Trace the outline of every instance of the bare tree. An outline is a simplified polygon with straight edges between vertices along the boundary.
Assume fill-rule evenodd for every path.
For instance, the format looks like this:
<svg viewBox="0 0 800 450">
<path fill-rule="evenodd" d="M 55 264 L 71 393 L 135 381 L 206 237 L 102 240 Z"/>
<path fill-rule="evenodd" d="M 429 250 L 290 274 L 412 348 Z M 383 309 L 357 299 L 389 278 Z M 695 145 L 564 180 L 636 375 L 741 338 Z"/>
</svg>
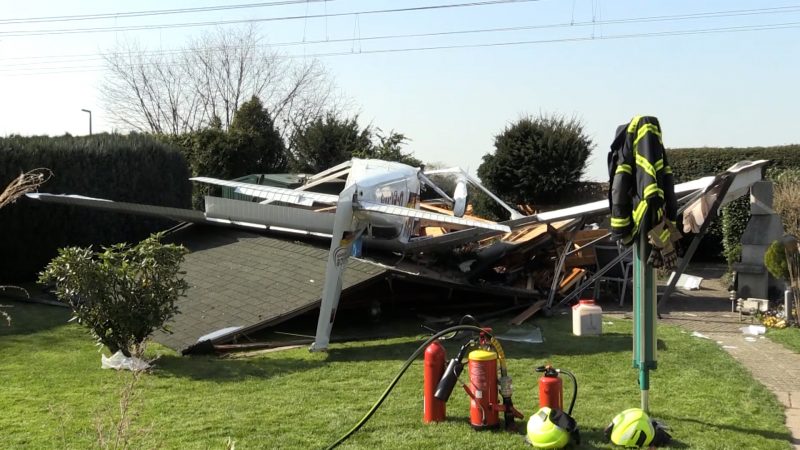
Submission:
<svg viewBox="0 0 800 450">
<path fill-rule="evenodd" d="M 224 128 L 228 127 L 240 105 L 255 95 L 261 99 L 279 127 L 283 137 L 306 124 L 324 112 L 341 109 L 343 104 L 330 75 L 318 60 L 296 60 L 280 53 L 264 43 L 254 27 L 236 29 L 219 28 L 191 41 L 179 51 L 148 51 L 135 43 L 120 44 L 112 51 L 104 55 L 110 73 L 100 89 L 106 108 L 117 124 L 124 128 L 140 131 L 171 134 L 178 134 L 203 128 L 218 117 Z"/>
</svg>

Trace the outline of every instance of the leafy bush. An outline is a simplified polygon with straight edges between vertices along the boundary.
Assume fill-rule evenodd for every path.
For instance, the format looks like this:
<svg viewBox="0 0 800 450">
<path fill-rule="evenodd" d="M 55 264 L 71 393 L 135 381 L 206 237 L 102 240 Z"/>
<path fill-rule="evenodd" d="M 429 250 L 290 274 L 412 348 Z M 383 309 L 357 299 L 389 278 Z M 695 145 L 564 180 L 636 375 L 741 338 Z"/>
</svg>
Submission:
<svg viewBox="0 0 800 450">
<path fill-rule="evenodd" d="M 187 162 L 178 150 L 146 135 L 134 134 L 126 135 L 101 134 L 83 137 L 12 136 L 0 139 L 0 186 L 4 186 L 23 172 L 38 167 L 46 167 L 52 170 L 53 176 L 41 190 L 45 192 L 77 194 L 119 201 L 185 208 L 190 206 L 191 187 Z M 0 236 L 0 276 L 5 281 L 31 280 L 57 253 L 58 248 L 67 246 L 108 245 L 117 242 L 135 242 L 147 237 L 150 233 L 172 226 L 174 222 L 65 206 L 39 203 L 24 198 L 0 210 L 3 232 Z"/>
<path fill-rule="evenodd" d="M 341 118 L 331 113 L 326 116 L 318 118 L 303 129 L 294 133 L 289 141 L 293 158 L 292 167 L 294 171 L 303 173 L 317 173 L 353 158 L 378 159 L 398 162 L 417 167 L 421 165 L 421 161 L 401 150 L 409 139 L 401 133 L 390 131 L 387 135 L 379 128 L 374 129 L 370 126 L 359 128 L 357 117 Z"/>
<path fill-rule="evenodd" d="M 68 247 L 59 250 L 59 255 L 51 261 L 40 275 L 39 280 L 41 284 L 54 283 L 57 299 L 71 307 L 77 322 L 87 327 L 100 343 L 108 347 L 111 352 L 122 351 L 127 357 L 137 353 L 147 338 L 157 329 L 165 330 L 165 323 L 178 313 L 175 301 L 186 292 L 188 285 L 186 281 L 178 277 L 180 265 L 187 250 L 181 246 L 160 243 L 161 233 L 156 233 L 134 246 L 118 244 L 105 248 L 102 252 L 93 252 L 91 248 Z"/>
<path fill-rule="evenodd" d="M 540 116 L 538 117 L 525 117 L 508 127 L 495 137 L 495 152 L 484 155 L 477 173 L 484 185 L 510 204 L 551 205 L 558 202 L 559 197 L 572 190 L 580 180 L 592 147 L 591 139 L 585 135 L 582 124 L 576 119 L 567 119 L 561 116 Z"/>
<path fill-rule="evenodd" d="M 348 160 L 355 154 L 366 154 L 372 145 L 371 140 L 371 133 L 370 128 L 360 129 L 356 117 L 348 119 L 343 119 L 329 113 L 327 116 L 318 118 L 312 122 L 304 129 L 298 131 L 292 135 L 290 144 L 294 160 L 292 165 L 295 172 L 317 173 Z"/>
<path fill-rule="evenodd" d="M 764 264 L 772 276 L 781 280 L 789 280 L 789 270 L 784 245 L 781 240 L 776 240 L 767 249 L 764 256 Z"/>
<path fill-rule="evenodd" d="M 258 97 L 253 97 L 235 112 L 232 123 L 228 130 L 222 130 L 221 121 L 217 120 L 208 128 L 179 135 L 162 135 L 162 139 L 177 146 L 183 153 L 189 163 L 193 176 L 207 176 L 225 179 L 232 179 L 255 173 L 281 173 L 288 169 L 289 155 L 269 113 L 265 108 Z M 195 184 L 193 194 L 193 204 L 195 208 L 202 209 L 204 196 L 208 193 L 209 187 Z"/>
</svg>

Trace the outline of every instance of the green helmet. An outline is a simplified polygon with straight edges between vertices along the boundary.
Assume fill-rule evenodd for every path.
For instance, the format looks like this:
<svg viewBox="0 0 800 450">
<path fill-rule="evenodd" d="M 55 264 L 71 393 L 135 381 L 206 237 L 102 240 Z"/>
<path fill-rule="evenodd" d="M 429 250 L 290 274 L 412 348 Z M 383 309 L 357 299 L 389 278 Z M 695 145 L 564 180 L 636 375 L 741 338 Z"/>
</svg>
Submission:
<svg viewBox="0 0 800 450">
<path fill-rule="evenodd" d="M 653 441 L 655 434 L 655 429 L 648 415 L 642 409 L 636 408 L 631 408 L 622 412 L 615 417 L 605 430 L 605 434 L 611 441 L 614 444 L 626 447 L 641 447 L 649 445 Z"/>
<path fill-rule="evenodd" d="M 558 410 L 552 410 L 548 407 L 543 407 L 530 417 L 527 426 L 527 437 L 530 443 L 536 448 L 549 449 L 559 449 L 564 447 L 569 443 L 570 437 L 570 431 L 564 426 L 562 415 L 566 416 L 566 414 Z"/>
</svg>

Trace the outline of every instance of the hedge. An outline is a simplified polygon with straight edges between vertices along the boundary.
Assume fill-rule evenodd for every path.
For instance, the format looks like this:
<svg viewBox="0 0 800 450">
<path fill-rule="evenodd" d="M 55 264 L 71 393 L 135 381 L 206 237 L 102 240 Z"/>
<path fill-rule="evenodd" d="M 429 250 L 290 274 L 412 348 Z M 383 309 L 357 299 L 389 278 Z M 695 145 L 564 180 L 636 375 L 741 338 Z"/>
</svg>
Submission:
<svg viewBox="0 0 800 450">
<path fill-rule="evenodd" d="M 766 179 L 775 180 L 781 173 L 800 169 L 800 144 L 770 147 L 724 148 L 695 148 L 669 149 L 667 155 L 678 183 L 710 175 L 714 175 L 722 172 L 739 161 L 765 159 L 770 161 L 766 173 Z M 740 239 L 749 218 L 749 200 L 745 197 L 725 206 L 722 211 L 722 220 L 715 221 L 698 249 L 698 257 L 708 259 L 723 256 L 729 264 L 738 261 L 741 250 Z"/>
<path fill-rule="evenodd" d="M 53 177 L 40 188 L 40 192 L 77 194 L 120 201 L 189 208 L 191 200 L 191 188 L 187 163 L 179 151 L 145 135 L 134 134 L 128 135 L 102 134 L 88 137 L 51 137 L 39 136 L 29 137 L 13 136 L 0 139 L 0 186 L 4 187 L 22 172 L 41 167 L 52 169 Z M 20 281 L 31 280 L 57 252 L 58 248 L 69 245 L 107 245 L 119 242 L 137 242 L 155 231 L 170 226 L 174 222 L 37 202 L 24 198 L 0 210 L 0 281 Z"/>
</svg>

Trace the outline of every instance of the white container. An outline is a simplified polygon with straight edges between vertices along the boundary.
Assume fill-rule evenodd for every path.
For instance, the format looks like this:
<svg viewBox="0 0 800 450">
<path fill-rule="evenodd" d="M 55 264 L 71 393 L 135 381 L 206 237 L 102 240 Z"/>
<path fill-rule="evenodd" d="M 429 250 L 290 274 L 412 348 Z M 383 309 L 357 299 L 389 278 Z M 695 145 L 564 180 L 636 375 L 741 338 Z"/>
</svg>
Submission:
<svg viewBox="0 0 800 450">
<path fill-rule="evenodd" d="M 595 300 L 582 300 L 577 304 L 572 307 L 573 325 L 573 334 L 577 336 L 597 336 L 601 334 L 602 320 L 602 308 L 595 304 Z"/>
</svg>

